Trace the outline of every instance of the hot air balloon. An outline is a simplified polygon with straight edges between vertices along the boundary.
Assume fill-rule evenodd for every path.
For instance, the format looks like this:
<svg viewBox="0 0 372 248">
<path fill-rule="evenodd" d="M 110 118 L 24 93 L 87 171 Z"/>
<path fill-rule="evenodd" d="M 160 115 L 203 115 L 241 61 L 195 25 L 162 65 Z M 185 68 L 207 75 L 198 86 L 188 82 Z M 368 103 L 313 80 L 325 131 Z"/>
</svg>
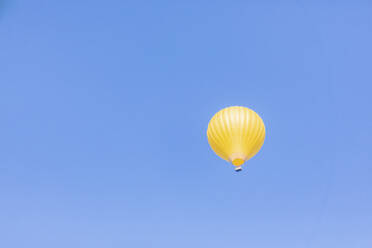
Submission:
<svg viewBox="0 0 372 248">
<path fill-rule="evenodd" d="M 215 114 L 209 122 L 207 132 L 208 141 L 213 151 L 223 159 L 232 163 L 235 167 L 235 171 L 241 171 L 241 165 L 246 161 L 253 157 L 260 149 L 264 143 L 265 135 L 265 126 L 262 120 L 258 114 L 249 108 L 238 106 L 234 106 L 232 107 L 224 108 Z"/>
</svg>

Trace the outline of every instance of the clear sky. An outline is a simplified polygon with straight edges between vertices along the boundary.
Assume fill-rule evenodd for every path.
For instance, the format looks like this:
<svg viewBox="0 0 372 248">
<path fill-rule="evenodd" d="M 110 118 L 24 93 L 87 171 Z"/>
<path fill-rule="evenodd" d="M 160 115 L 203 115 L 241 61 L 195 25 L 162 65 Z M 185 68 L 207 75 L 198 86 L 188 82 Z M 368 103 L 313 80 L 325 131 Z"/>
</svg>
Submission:
<svg viewBox="0 0 372 248">
<path fill-rule="evenodd" d="M 0 248 L 64 248 L 68 247 L 111 248 L 188 248 L 192 247 L 235 248 L 372 248 L 372 45 L 372 3 L 367 1 L 179 1 L 66 0 L 62 1 L 34 0 L 9 0 L 1 3 L 0 18 Z M 248 162 L 241 173 L 234 172 L 233 167 L 215 155 L 208 145 L 206 131 L 209 119 L 220 109 L 232 105 L 252 107 L 263 119 L 267 130 L 266 142 L 258 155 Z"/>
</svg>

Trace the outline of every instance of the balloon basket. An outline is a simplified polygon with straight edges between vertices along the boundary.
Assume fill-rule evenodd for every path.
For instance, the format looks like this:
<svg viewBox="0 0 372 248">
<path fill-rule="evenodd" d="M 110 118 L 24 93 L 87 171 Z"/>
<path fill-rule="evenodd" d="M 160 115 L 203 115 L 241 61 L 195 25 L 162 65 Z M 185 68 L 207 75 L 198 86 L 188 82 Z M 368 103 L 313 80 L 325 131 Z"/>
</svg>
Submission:
<svg viewBox="0 0 372 248">
<path fill-rule="evenodd" d="M 240 172 L 242 169 L 242 167 L 238 166 L 240 167 L 236 167 L 235 170 L 236 172 Z"/>
</svg>

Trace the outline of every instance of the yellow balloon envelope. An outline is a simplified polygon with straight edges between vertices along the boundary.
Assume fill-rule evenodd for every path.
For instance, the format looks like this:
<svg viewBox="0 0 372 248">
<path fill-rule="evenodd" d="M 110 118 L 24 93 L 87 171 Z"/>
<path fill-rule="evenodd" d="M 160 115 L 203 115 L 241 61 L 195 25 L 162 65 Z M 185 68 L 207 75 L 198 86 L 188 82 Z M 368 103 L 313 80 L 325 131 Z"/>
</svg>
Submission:
<svg viewBox="0 0 372 248">
<path fill-rule="evenodd" d="M 249 108 L 238 106 L 233 106 L 221 110 L 213 116 L 209 123 L 207 132 L 208 142 L 215 153 L 222 158 L 230 162 L 236 167 L 235 170 L 240 171 L 243 163 L 253 157 L 260 149 L 264 143 L 265 135 L 265 127 L 263 121 L 258 114 Z"/>
</svg>

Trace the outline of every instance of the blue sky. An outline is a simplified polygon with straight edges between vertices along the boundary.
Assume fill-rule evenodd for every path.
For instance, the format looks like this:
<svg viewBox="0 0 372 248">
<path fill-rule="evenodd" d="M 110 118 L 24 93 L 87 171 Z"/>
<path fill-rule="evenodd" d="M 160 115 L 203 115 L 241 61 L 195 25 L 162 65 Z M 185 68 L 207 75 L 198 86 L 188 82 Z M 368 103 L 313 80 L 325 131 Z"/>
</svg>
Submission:
<svg viewBox="0 0 372 248">
<path fill-rule="evenodd" d="M 367 1 L 272 1 L 74 1 L 8 0 L 0 4 L 0 150 L 0 246 L 21 248 L 110 247 L 183 247 L 328 248 L 372 248 L 372 161 L 370 153 L 372 144 L 372 72 L 372 3 Z M 263 118 L 267 131 L 266 141 L 261 151 L 237 174 L 229 164 L 216 156 L 208 146 L 205 132 L 209 120 L 219 109 L 234 105 L 251 107 Z"/>
</svg>

